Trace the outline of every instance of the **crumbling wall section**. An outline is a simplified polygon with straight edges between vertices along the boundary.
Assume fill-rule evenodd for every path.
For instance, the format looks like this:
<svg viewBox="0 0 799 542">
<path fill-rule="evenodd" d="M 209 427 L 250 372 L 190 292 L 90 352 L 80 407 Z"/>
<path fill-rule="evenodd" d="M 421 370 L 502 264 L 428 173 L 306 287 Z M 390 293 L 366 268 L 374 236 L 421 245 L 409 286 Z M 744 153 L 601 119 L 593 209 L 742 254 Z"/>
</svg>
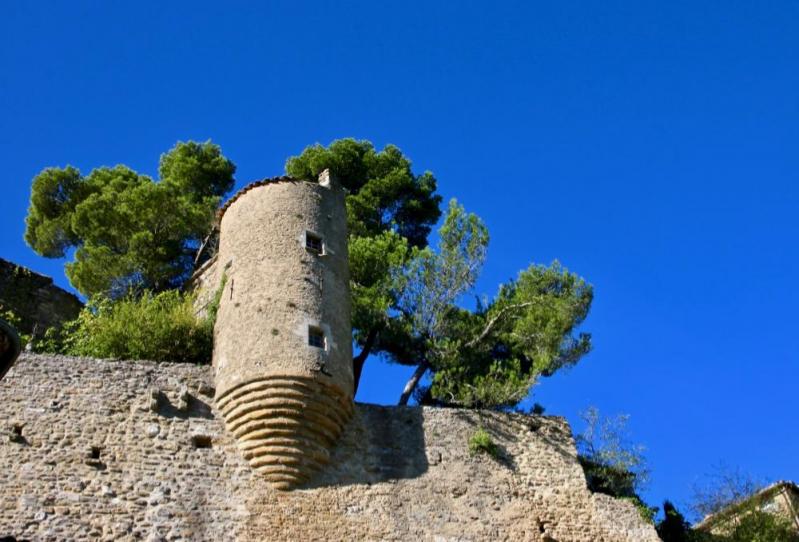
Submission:
<svg viewBox="0 0 799 542">
<path fill-rule="evenodd" d="M 21 319 L 20 332 L 30 334 L 35 330 L 37 335 L 42 335 L 46 329 L 77 317 L 83 305 L 76 296 L 54 285 L 52 278 L 0 258 L 0 308 L 10 309 Z"/>
</svg>

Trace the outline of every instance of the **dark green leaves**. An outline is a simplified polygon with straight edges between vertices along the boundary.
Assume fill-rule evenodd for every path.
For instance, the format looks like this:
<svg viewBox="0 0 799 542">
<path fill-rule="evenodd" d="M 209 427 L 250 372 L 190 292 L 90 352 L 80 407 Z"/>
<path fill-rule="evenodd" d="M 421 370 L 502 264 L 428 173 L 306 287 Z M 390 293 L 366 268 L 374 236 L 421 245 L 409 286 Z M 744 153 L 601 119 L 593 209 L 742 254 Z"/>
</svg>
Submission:
<svg viewBox="0 0 799 542">
<path fill-rule="evenodd" d="M 221 154 L 219 147 L 209 142 L 203 143 L 180 143 L 161 157 L 160 168 L 161 180 L 157 182 L 124 166 L 97 168 L 83 178 L 75 168 L 48 168 L 34 178 L 25 239 L 36 252 L 46 257 L 64 257 L 68 248 L 75 248 L 75 260 L 66 266 L 67 275 L 75 288 L 85 295 L 104 294 L 116 297 L 128 292 L 148 289 L 160 291 L 181 286 L 191 273 L 194 253 L 201 239 L 208 233 L 221 196 L 232 188 L 235 166 Z"/>
<path fill-rule="evenodd" d="M 163 183 L 174 189 L 176 193 L 181 193 L 198 202 L 208 198 L 215 199 L 218 204 L 219 199 L 232 189 L 234 183 L 233 176 L 236 168 L 234 164 L 222 155 L 219 146 L 208 143 L 199 143 L 191 141 L 184 143 L 180 143 L 170 151 L 162 155 L 159 164 L 159 176 Z"/>
<path fill-rule="evenodd" d="M 286 164 L 286 174 L 298 178 L 314 178 L 327 167 L 349 193 L 347 200 L 349 234 L 358 237 L 372 237 L 389 230 L 393 231 L 406 238 L 411 246 L 421 247 L 426 245 L 429 232 L 441 214 L 439 208 L 441 197 L 436 194 L 436 180 L 429 171 L 417 176 L 411 171 L 411 163 L 396 146 L 388 145 L 378 153 L 370 142 L 351 139 L 342 139 L 333 142 L 327 149 L 318 144 L 306 148 L 300 156 L 289 158 Z"/>
<path fill-rule="evenodd" d="M 587 315 L 593 298 L 593 291 L 590 285 L 555 262 L 550 266 L 533 265 L 521 272 L 516 280 L 502 286 L 496 299 L 487 306 L 474 312 L 459 309 L 450 311 L 446 323 L 448 330 L 445 334 L 449 339 L 433 367 L 434 374 L 430 394 L 435 401 L 467 406 L 496 407 L 510 407 L 525 397 L 538 377 L 551 375 L 560 368 L 574 364 L 591 349 L 590 334 L 574 332 Z"/>
<path fill-rule="evenodd" d="M 42 171 L 33 181 L 30 207 L 26 222 L 25 241 L 38 253 L 47 257 L 63 257 L 66 249 L 77 241 L 71 225 L 71 216 L 77 204 L 86 197 L 86 188 L 77 169 L 67 165 L 65 169 L 49 168 Z"/>
</svg>

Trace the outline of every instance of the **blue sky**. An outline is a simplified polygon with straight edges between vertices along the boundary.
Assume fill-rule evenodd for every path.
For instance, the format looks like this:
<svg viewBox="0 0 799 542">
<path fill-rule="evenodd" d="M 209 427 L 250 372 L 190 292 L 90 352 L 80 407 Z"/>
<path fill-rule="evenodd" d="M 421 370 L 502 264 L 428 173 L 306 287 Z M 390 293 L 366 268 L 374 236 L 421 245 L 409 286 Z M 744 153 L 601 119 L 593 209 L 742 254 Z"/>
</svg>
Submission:
<svg viewBox="0 0 799 542">
<path fill-rule="evenodd" d="M 799 257 L 796 250 L 799 158 L 799 5 L 794 2 L 319 2 L 222 3 L 8 2 L 0 24 L 0 159 L 5 164 L 0 201 L 0 255 L 50 275 L 67 288 L 62 262 L 36 257 L 22 241 L 31 178 L 44 167 L 72 164 L 86 173 L 93 167 L 122 163 L 155 176 L 158 157 L 178 140 L 214 140 L 238 166 L 237 185 L 282 172 L 285 159 L 312 143 L 350 136 L 399 145 L 419 171 L 433 170 L 444 198 L 455 197 L 486 221 L 492 236 L 488 261 L 476 292 L 494 295 L 498 285 L 532 262 L 560 261 L 595 285 L 596 300 L 584 327 L 594 335 L 595 350 L 575 368 L 540 382 L 533 399 L 579 426 L 578 412 L 594 404 L 605 414 L 630 413 L 632 439 L 646 445 L 654 479 L 644 495 L 655 504 L 667 497 L 687 504 L 692 486 L 721 461 L 767 479 L 799 479 L 796 383 L 799 377 L 796 347 Z M 409 371 L 372 360 L 366 366 L 360 400 L 393 404 Z"/>
</svg>

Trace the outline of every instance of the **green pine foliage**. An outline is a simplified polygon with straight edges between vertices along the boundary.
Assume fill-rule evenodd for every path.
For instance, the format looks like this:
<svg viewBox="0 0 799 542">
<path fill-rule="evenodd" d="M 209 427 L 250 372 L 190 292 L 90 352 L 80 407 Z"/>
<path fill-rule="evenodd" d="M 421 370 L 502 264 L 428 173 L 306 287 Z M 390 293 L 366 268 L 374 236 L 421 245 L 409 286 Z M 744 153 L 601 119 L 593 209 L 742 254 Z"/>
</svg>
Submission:
<svg viewBox="0 0 799 542">
<path fill-rule="evenodd" d="M 439 209 L 441 198 L 436 192 L 436 179 L 430 171 L 418 175 L 412 172 L 410 160 L 395 146 L 389 145 L 379 152 L 367 141 L 348 138 L 334 141 L 327 148 L 319 144 L 307 147 L 299 156 L 289 158 L 285 168 L 288 175 L 297 178 L 314 179 L 325 169 L 330 169 L 331 173 L 349 193 L 346 200 L 349 232 L 354 237 L 376 237 L 387 231 L 393 231 L 407 240 L 411 246 L 420 247 L 426 246 L 428 235 L 441 213 Z"/>
<path fill-rule="evenodd" d="M 352 307 L 352 326 L 360 336 L 377 326 L 381 327 L 387 324 L 391 310 L 397 305 L 397 299 L 405 281 L 401 271 L 413 252 L 413 248 L 409 246 L 407 239 L 392 231 L 386 231 L 374 237 L 351 237 L 349 243 Z"/>
<path fill-rule="evenodd" d="M 219 147 L 211 143 L 181 142 L 161 157 L 158 182 L 123 165 L 97 168 L 84 177 L 75 167 L 45 169 L 33 179 L 29 211 L 26 220 L 25 241 L 40 255 L 52 258 L 64 258 L 74 249 L 74 260 L 66 265 L 66 273 L 72 285 L 86 297 L 99 294 L 117 298 L 130 292 L 159 291 L 181 287 L 193 270 L 196 250 L 211 228 L 221 197 L 232 189 L 235 165 L 222 155 Z"/>
<path fill-rule="evenodd" d="M 512 407 L 527 395 L 539 377 L 553 375 L 559 368 L 575 365 L 591 348 L 590 334 L 575 331 L 587 316 L 593 297 L 593 289 L 581 278 L 555 262 L 549 266 L 533 265 L 520 273 L 517 279 L 501 286 L 499 293 L 493 301 L 473 312 L 461 309 L 450 309 L 446 319 L 447 331 L 442 353 L 434 365 L 430 394 L 438 401 L 472 407 Z"/>
</svg>

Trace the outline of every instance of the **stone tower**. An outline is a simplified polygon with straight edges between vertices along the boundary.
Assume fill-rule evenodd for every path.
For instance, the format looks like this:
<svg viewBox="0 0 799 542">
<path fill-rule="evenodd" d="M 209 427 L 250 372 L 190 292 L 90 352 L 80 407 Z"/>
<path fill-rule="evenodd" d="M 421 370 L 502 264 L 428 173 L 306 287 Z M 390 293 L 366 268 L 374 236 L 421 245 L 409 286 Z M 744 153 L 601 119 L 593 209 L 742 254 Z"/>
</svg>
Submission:
<svg viewBox="0 0 799 542">
<path fill-rule="evenodd" d="M 283 177 L 253 183 L 236 194 L 220 211 L 220 236 L 216 275 L 223 284 L 216 322 L 213 359 L 217 405 L 223 414 L 227 429 L 236 436 L 240 449 L 253 468 L 262 473 L 276 488 L 289 489 L 303 482 L 327 462 L 329 454 L 353 410 L 353 383 L 346 212 L 343 191 L 325 170 L 316 183 Z"/>
</svg>

